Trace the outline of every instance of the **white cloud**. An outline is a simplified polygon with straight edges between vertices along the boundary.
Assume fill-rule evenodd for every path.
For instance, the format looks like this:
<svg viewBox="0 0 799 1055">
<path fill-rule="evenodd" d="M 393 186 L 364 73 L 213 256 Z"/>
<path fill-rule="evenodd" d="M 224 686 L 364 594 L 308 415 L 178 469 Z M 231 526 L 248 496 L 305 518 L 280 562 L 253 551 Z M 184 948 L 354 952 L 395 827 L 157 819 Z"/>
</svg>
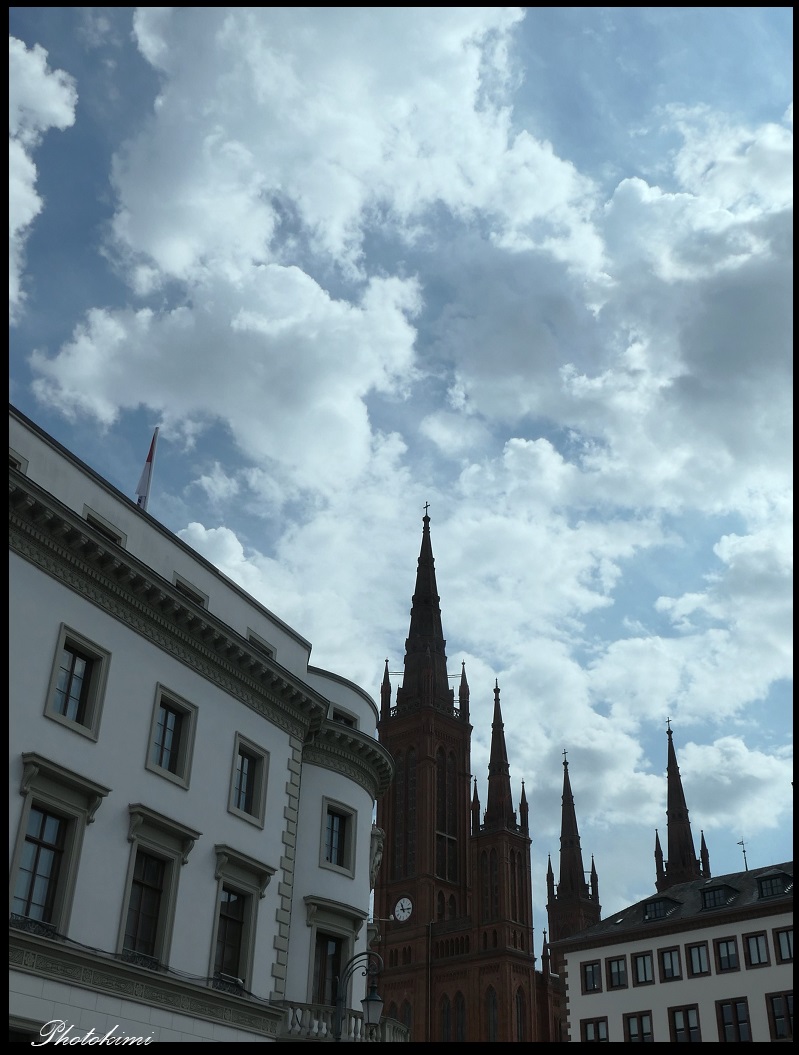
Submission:
<svg viewBox="0 0 799 1055">
<path fill-rule="evenodd" d="M 47 52 L 36 44 L 30 49 L 21 41 L 9 35 L 9 316 L 12 323 L 19 317 L 25 299 L 23 287 L 24 250 L 30 226 L 43 207 L 43 202 L 36 190 L 37 171 L 31 155 L 50 128 L 65 129 L 74 123 L 77 97 L 73 79 L 62 70 L 51 71 L 47 64 Z"/>
</svg>

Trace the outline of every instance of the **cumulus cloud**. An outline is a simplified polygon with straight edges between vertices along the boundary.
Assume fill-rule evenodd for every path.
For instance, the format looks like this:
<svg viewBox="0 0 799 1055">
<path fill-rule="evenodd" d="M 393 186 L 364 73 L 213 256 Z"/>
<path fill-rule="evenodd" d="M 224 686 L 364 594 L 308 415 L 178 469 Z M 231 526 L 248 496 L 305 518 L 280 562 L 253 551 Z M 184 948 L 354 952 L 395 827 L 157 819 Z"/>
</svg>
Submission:
<svg viewBox="0 0 799 1055">
<path fill-rule="evenodd" d="M 50 70 L 46 51 L 38 45 L 29 48 L 21 41 L 10 35 L 9 40 L 9 316 L 12 323 L 18 317 L 24 302 L 23 278 L 25 245 L 31 224 L 42 209 L 44 203 L 36 190 L 37 172 L 32 155 L 46 132 L 52 128 L 63 130 L 74 123 L 77 94 L 73 78 L 61 70 Z"/>
</svg>

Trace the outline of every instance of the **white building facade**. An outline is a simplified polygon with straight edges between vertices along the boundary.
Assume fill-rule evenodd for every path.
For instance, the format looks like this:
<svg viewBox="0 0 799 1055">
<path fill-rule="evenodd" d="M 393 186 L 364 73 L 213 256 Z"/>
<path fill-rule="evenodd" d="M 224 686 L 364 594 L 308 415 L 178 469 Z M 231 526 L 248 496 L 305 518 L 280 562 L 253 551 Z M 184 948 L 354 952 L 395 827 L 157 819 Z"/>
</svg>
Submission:
<svg viewBox="0 0 799 1055">
<path fill-rule="evenodd" d="M 310 666 L 311 644 L 12 407 L 10 413 L 10 676 L 9 687 L 10 1037 L 31 1040 L 49 1022 L 69 1038 L 106 1035 L 164 1041 L 229 1041 L 329 1038 L 335 980 L 355 955 L 367 959 L 372 862 L 377 851 L 372 809 L 393 778 L 392 758 L 376 739 L 378 709 L 369 695 L 341 676 Z M 359 1008 L 364 993 L 356 973 L 345 1006 Z M 358 1030 L 358 1015 L 347 1012 L 345 1030 Z"/>
<path fill-rule="evenodd" d="M 728 875 L 683 882 L 610 916 L 598 924 L 552 945 L 561 960 L 567 1012 L 569 1042 L 785 1042 L 793 1040 L 793 862 Z"/>
</svg>

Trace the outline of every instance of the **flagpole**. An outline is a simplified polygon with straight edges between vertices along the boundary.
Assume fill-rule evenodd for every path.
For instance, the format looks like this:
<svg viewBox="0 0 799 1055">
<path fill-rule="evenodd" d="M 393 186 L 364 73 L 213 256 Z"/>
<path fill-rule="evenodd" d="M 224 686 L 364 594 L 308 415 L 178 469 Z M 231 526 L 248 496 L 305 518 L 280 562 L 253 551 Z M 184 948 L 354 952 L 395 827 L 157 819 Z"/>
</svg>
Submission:
<svg viewBox="0 0 799 1055">
<path fill-rule="evenodd" d="M 137 505 L 145 511 L 147 511 L 151 489 L 159 427 L 155 427 L 153 436 L 148 454 L 142 474 L 136 491 L 137 497 Z"/>
</svg>

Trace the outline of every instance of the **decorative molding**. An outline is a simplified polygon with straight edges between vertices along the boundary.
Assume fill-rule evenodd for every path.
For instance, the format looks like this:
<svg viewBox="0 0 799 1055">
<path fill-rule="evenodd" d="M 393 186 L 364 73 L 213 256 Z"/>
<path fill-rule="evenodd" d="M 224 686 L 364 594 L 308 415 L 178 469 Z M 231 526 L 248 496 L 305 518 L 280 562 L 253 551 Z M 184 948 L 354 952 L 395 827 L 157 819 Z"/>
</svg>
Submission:
<svg viewBox="0 0 799 1055">
<path fill-rule="evenodd" d="M 328 711 L 328 701 L 255 648 L 206 610 L 194 605 L 174 587 L 125 550 L 112 544 L 77 515 L 25 477 L 9 481 L 9 545 L 11 550 L 116 618 L 290 734 L 304 736 L 320 727 Z"/>
<path fill-rule="evenodd" d="M 69 788 L 86 801 L 86 824 L 92 823 L 98 808 L 111 789 L 49 760 L 35 752 L 26 752 L 22 754 L 23 764 L 23 773 L 19 793 L 26 796 L 41 778 L 45 778 L 55 785 Z"/>
<path fill-rule="evenodd" d="M 375 800 L 387 791 L 394 774 L 394 762 L 386 748 L 376 740 L 359 731 L 328 720 L 311 741 L 305 743 L 303 747 L 303 760 L 337 772 L 360 784 Z"/>
<path fill-rule="evenodd" d="M 129 823 L 128 841 L 133 842 L 137 840 L 141 834 L 147 834 L 147 829 L 154 829 L 165 834 L 175 841 L 180 849 L 181 863 L 186 865 L 189 855 L 201 833 L 175 821 L 139 803 L 129 805 L 130 818 Z"/>
<path fill-rule="evenodd" d="M 252 877 L 258 890 L 259 899 L 264 899 L 267 888 L 276 869 L 240 852 L 225 844 L 215 844 L 216 861 L 215 878 L 217 879 L 229 877 L 233 868 Z"/>
<path fill-rule="evenodd" d="M 95 992 L 114 995 L 120 998 L 252 1032 L 255 1039 L 278 1038 L 284 1016 L 283 1009 L 243 996 L 238 996 L 162 973 L 155 974 L 143 968 L 15 930 L 10 927 L 9 968 Z"/>
</svg>

